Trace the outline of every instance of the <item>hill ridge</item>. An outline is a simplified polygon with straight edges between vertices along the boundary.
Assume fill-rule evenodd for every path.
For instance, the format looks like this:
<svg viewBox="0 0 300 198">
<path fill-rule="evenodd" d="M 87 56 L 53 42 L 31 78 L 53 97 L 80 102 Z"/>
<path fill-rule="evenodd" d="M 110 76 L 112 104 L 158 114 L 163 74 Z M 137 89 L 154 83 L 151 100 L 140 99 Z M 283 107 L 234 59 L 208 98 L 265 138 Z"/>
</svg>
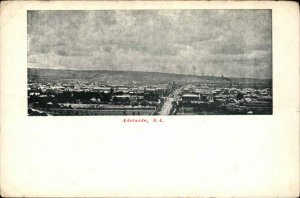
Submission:
<svg viewBox="0 0 300 198">
<path fill-rule="evenodd" d="M 83 70 L 61 69 L 56 69 L 34 68 L 27 68 L 28 74 L 28 78 L 31 79 L 55 80 L 75 80 L 96 81 L 94 80 L 103 81 L 127 81 L 156 82 L 160 83 L 164 82 L 168 82 L 170 83 L 174 81 L 177 82 L 192 82 L 209 80 L 220 81 L 237 81 L 264 82 L 270 82 L 272 79 L 266 79 L 244 78 L 229 77 L 207 76 L 203 76 L 187 74 L 168 73 L 158 72 L 136 71 L 114 70 Z"/>
</svg>

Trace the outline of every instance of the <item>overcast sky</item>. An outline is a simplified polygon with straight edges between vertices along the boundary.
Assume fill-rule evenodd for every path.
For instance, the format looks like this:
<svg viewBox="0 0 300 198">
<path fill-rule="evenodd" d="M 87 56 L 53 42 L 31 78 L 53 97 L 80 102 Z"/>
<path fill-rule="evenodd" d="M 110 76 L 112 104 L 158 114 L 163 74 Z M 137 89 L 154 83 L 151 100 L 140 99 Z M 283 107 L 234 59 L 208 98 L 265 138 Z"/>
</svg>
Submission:
<svg viewBox="0 0 300 198">
<path fill-rule="evenodd" d="M 84 70 L 98 69 L 103 70 L 124 70 L 151 71 L 172 73 L 239 77 L 272 78 L 272 23 L 270 10 L 140 10 L 138 11 L 28 11 L 28 67 L 39 68 L 73 69 Z"/>
</svg>

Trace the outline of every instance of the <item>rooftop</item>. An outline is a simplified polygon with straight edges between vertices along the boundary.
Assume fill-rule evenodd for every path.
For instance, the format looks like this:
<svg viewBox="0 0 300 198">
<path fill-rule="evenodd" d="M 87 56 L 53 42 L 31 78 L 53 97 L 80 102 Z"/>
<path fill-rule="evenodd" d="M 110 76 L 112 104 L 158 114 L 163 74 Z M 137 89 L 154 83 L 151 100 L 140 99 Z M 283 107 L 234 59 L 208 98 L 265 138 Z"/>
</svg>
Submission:
<svg viewBox="0 0 300 198">
<path fill-rule="evenodd" d="M 194 94 L 186 94 L 182 95 L 182 97 L 200 97 L 198 95 Z"/>
</svg>

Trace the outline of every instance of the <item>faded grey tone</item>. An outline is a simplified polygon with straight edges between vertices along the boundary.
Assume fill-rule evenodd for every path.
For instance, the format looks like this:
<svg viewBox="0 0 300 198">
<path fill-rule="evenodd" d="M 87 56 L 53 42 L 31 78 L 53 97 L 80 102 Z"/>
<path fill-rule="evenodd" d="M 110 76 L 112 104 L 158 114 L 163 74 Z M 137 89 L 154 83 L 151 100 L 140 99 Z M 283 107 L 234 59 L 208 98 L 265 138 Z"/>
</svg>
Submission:
<svg viewBox="0 0 300 198">
<path fill-rule="evenodd" d="M 271 10 L 137 10 L 117 11 L 112 10 L 108 11 L 28 11 L 28 67 L 35 68 L 94 70 L 122 70 L 149 71 L 186 74 L 207 75 L 235 77 L 266 78 L 272 78 L 272 17 Z"/>
</svg>

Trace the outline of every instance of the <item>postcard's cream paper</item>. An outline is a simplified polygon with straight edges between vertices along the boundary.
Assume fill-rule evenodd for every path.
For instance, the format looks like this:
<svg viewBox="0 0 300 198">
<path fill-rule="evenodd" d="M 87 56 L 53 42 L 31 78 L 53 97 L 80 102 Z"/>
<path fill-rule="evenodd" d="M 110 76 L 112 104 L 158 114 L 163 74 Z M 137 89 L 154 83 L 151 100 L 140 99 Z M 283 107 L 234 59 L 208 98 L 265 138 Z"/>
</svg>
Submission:
<svg viewBox="0 0 300 198">
<path fill-rule="evenodd" d="M 190 196 L 201 197 L 234 197 L 238 196 L 281 197 L 295 197 L 299 195 L 299 8 L 296 3 L 286 2 L 118 2 L 6 2 L 1 4 L 1 196 L 50 197 L 134 197 L 166 197 Z M 143 10 L 145 9 L 272 9 L 272 46 L 273 114 L 269 115 L 156 116 L 153 118 L 164 119 L 163 123 L 123 123 L 124 116 L 85 116 L 31 117 L 27 115 L 27 10 Z M 152 120 L 152 116 L 143 116 L 140 118 Z"/>
</svg>

